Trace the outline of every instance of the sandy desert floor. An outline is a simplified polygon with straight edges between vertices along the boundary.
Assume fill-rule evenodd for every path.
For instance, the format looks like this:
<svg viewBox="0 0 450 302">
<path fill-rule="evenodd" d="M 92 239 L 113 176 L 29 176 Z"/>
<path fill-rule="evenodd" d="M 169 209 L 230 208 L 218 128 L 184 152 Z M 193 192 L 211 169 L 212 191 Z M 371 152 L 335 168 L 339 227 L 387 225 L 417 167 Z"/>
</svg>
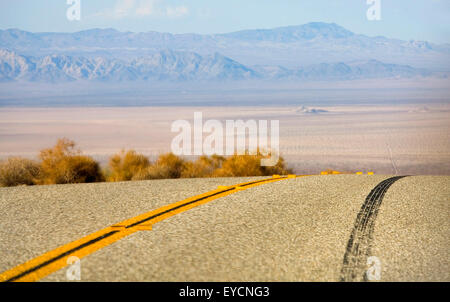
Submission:
<svg viewBox="0 0 450 302">
<path fill-rule="evenodd" d="M 320 113 L 304 113 L 295 106 L 271 107 L 264 106 L 258 107 L 101 107 L 79 108 L 0 108 L 0 158 L 17 155 L 33 158 L 37 156 L 39 150 L 53 145 L 58 137 L 66 137 L 76 141 L 85 154 L 91 155 L 102 162 L 106 162 L 109 156 L 123 148 L 128 149 L 132 148 L 147 155 L 154 157 L 161 153 L 170 151 L 170 143 L 177 133 L 171 133 L 171 125 L 173 121 L 182 119 L 193 121 L 194 112 L 203 112 L 203 120 L 214 119 L 224 121 L 228 119 L 237 120 L 280 120 L 280 149 L 281 153 L 296 173 L 315 173 L 325 169 L 396 174 L 450 174 L 450 103 L 437 104 L 428 105 L 412 104 L 374 106 L 370 105 L 323 107 L 309 107 L 327 111 Z"/>
</svg>

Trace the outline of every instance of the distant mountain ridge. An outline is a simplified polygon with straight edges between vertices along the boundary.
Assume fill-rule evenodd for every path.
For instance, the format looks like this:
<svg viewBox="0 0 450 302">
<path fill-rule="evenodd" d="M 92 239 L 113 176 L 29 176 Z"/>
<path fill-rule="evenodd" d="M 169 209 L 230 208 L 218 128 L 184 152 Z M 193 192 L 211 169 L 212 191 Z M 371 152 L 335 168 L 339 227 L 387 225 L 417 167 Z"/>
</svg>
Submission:
<svg viewBox="0 0 450 302">
<path fill-rule="evenodd" d="M 334 23 L 314 22 L 302 25 L 265 29 L 245 30 L 231 33 L 206 35 L 196 34 L 174 34 L 151 31 L 142 33 L 122 32 L 112 29 L 94 29 L 71 33 L 32 33 L 15 29 L 0 30 L 0 48 L 8 49 L 27 56 L 68 55 L 66 56 L 93 58 L 99 57 L 117 59 L 125 57 L 134 58 L 150 56 L 167 49 L 182 52 L 194 52 L 202 56 L 210 56 L 217 52 L 245 66 L 262 65 L 280 66 L 291 70 L 302 66 L 326 63 L 331 64 L 338 62 L 368 61 L 373 60 L 396 65 L 409 65 L 413 67 L 442 71 L 450 71 L 450 44 L 438 45 L 424 41 L 405 41 L 383 37 L 370 37 L 352 32 Z"/>
<path fill-rule="evenodd" d="M 144 80 L 142 81 L 229 81 L 252 80 L 288 80 L 292 81 L 305 80 L 350 80 L 354 79 L 428 76 L 432 74 L 424 70 L 402 65 L 388 64 L 373 60 L 363 62 L 347 63 L 324 63 L 293 69 L 289 69 L 278 66 L 255 66 L 249 67 L 222 55 L 218 53 L 203 56 L 193 52 L 184 52 L 165 50 L 146 56 L 125 60 L 113 58 L 98 57 L 94 58 L 84 57 L 76 57 L 59 54 L 35 57 L 21 55 L 16 52 L 0 48 L 0 81 L 20 81 L 56 83 L 79 80 L 113 82 Z"/>
<path fill-rule="evenodd" d="M 314 22 L 303 25 L 282 27 L 271 29 L 245 30 L 235 32 L 221 35 L 223 37 L 244 40 L 270 41 L 277 42 L 284 42 L 289 43 L 304 40 L 311 40 L 317 38 L 336 38 L 334 39 L 348 38 L 355 35 L 354 33 L 334 23 L 329 23 Z"/>
<path fill-rule="evenodd" d="M 203 56 L 190 52 L 176 52 L 168 50 L 159 52 L 150 56 L 137 58 L 129 61 L 99 57 L 95 58 L 75 57 L 63 55 L 51 55 L 40 58 L 35 58 L 21 55 L 8 50 L 0 49 L 0 80 L 5 81 L 22 80 L 36 82 L 61 82 L 77 80 L 122 81 L 148 80 L 240 80 L 255 77 L 254 71 L 236 62 L 217 53 L 210 56 Z"/>
</svg>

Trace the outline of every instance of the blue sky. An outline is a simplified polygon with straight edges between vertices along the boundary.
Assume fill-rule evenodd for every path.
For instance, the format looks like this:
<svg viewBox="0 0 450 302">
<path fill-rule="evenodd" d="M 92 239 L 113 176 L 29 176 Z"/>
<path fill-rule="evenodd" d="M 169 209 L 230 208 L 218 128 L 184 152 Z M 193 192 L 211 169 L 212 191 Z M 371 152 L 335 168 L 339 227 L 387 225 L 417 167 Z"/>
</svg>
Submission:
<svg viewBox="0 0 450 302">
<path fill-rule="evenodd" d="M 152 30 L 164 32 L 179 33 L 193 32 L 198 33 L 224 33 L 243 29 L 266 28 L 302 24 L 313 21 L 334 22 L 354 32 L 373 36 L 378 35 L 407 40 L 425 40 L 437 43 L 450 43 L 450 0 L 379 0 L 381 4 L 381 21 L 367 21 L 366 12 L 369 6 L 365 0 L 194 0 L 185 1 L 177 0 L 81 0 L 81 21 L 70 21 L 66 18 L 67 0 L 0 0 L 0 29 L 15 28 L 36 32 L 71 32 L 93 28 L 113 28 L 123 31 L 143 32 Z"/>
</svg>

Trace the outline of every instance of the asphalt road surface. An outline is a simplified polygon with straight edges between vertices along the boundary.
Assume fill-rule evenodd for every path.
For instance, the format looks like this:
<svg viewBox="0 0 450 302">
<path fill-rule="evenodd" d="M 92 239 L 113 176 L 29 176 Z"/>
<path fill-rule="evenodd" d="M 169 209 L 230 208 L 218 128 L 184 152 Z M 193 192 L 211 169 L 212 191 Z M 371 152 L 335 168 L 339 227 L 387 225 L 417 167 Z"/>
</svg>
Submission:
<svg viewBox="0 0 450 302">
<path fill-rule="evenodd" d="M 450 281 L 450 176 L 419 176 L 397 177 L 381 175 L 322 175 L 285 179 L 240 190 L 184 211 L 154 224 L 149 229 L 136 231 L 81 258 L 81 281 L 373 281 Z M 52 250 L 119 222 L 193 196 L 225 186 L 264 178 L 218 178 L 214 179 L 190 179 L 113 183 L 0 188 L 0 273 L 8 270 Z M 67 281 L 66 266 L 39 280 L 44 281 Z"/>
</svg>

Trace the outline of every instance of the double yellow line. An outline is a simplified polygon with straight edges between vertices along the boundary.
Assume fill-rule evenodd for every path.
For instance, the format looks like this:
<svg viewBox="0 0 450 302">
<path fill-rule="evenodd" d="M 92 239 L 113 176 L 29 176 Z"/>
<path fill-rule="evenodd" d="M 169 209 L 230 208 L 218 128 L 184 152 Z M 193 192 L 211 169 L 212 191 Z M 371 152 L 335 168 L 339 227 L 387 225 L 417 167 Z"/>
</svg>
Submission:
<svg viewBox="0 0 450 302">
<path fill-rule="evenodd" d="M 147 230 L 151 230 L 154 224 L 177 214 L 219 198 L 244 190 L 257 186 L 286 179 L 300 177 L 295 175 L 284 176 L 274 175 L 273 177 L 257 181 L 243 183 L 231 186 L 220 186 L 215 190 L 180 201 L 140 215 L 113 225 L 55 249 L 0 274 L 0 282 L 16 281 L 29 282 L 36 281 L 66 266 L 68 257 L 74 256 L 82 258 L 125 237 L 138 231 Z"/>
</svg>

